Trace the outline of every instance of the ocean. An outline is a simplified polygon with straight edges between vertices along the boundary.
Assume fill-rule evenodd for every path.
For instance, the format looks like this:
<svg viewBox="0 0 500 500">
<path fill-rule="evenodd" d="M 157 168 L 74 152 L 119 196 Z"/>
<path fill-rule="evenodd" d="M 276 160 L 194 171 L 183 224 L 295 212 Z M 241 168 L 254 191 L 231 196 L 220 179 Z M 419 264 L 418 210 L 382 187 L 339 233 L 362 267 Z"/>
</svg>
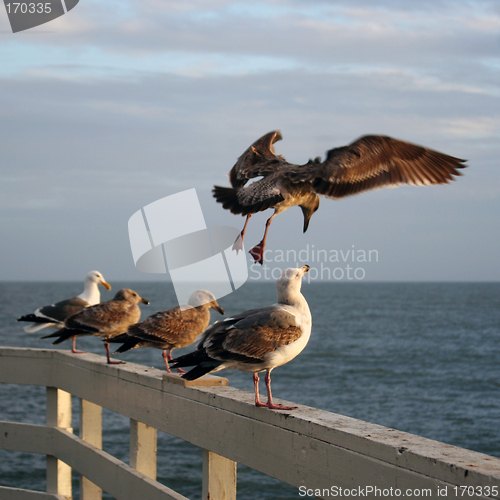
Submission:
<svg viewBox="0 0 500 500">
<path fill-rule="evenodd" d="M 302 291 L 310 306 L 313 320 L 312 336 L 306 348 L 295 360 L 273 372 L 273 396 L 408 432 L 500 458 L 499 420 L 500 403 L 500 283 L 428 283 L 312 282 L 303 284 Z M 82 283 L 2 282 L 0 286 L 0 346 L 51 348 L 49 340 L 38 339 L 42 335 L 25 333 L 16 318 L 41 306 L 79 294 L 82 288 Z M 158 432 L 158 480 L 189 498 L 195 500 L 201 497 L 201 450 L 172 436 Z M 45 388 L 0 384 L 0 420 L 45 424 Z M 0 485 L 45 491 L 45 456 L 0 450 Z M 240 465 L 238 471 L 238 500 L 300 499 L 298 490 Z M 275 283 L 248 282 L 234 293 L 218 301 L 229 315 L 276 302 Z M 152 303 L 142 307 L 142 318 L 176 304 L 172 284 L 147 282 L 124 283 L 112 282 L 113 290 L 102 292 L 101 301 L 112 299 L 115 291 L 122 287 L 132 288 Z M 128 463 L 129 420 L 105 409 L 103 415 L 103 449 Z M 120 359 L 164 369 L 161 350 L 142 348 L 120 355 Z M 219 375 L 228 377 L 230 385 L 253 393 L 252 375 L 226 370 Z M 104 355 L 102 340 L 91 337 L 78 339 L 77 348 Z M 74 398 L 73 428 L 78 432 L 78 401 Z M 74 498 L 78 499 L 78 477 L 76 473 Z M 71 349 L 70 341 L 56 347 Z M 212 311 L 212 322 L 220 318 L 217 312 Z M 173 352 L 180 355 L 192 349 L 187 348 Z"/>
</svg>

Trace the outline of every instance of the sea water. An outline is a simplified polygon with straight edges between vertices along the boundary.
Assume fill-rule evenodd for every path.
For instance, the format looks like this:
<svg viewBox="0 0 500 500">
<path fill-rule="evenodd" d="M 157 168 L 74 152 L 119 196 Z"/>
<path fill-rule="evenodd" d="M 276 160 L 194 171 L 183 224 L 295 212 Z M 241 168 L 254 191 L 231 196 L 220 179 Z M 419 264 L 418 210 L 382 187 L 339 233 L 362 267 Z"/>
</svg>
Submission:
<svg viewBox="0 0 500 500">
<path fill-rule="evenodd" d="M 313 320 L 312 336 L 306 348 L 294 361 L 273 371 L 273 393 L 275 397 L 379 424 L 494 456 L 500 457 L 499 421 L 500 403 L 500 283 L 356 283 L 312 282 L 303 284 L 302 291 L 310 306 Z M 0 346 L 52 348 L 49 340 L 39 340 L 44 331 L 37 334 L 25 333 L 16 318 L 41 306 L 81 293 L 82 283 L 0 283 Z M 172 436 L 158 432 L 158 480 L 192 500 L 201 497 L 201 450 Z M 45 388 L 0 384 L 0 420 L 45 424 Z M 39 490 L 45 490 L 45 456 L 0 450 L 0 485 Z M 245 467 L 238 466 L 238 500 L 289 499 L 301 498 L 298 490 Z M 276 302 L 275 283 L 248 282 L 236 292 L 219 300 L 227 315 Z M 171 283 L 112 283 L 114 291 L 102 293 L 102 300 L 109 300 L 120 287 L 129 287 L 151 301 L 150 307 L 142 306 L 142 318 L 175 305 L 175 296 Z M 103 410 L 103 449 L 128 463 L 129 435 L 129 420 L 108 410 Z M 120 359 L 164 369 L 161 350 L 141 348 L 120 355 Z M 233 371 L 219 373 L 228 377 L 232 386 L 253 392 L 252 375 Z M 77 348 L 104 355 L 103 343 L 99 338 L 78 338 Z M 78 433 L 78 401 L 74 398 L 73 426 Z M 71 349 L 70 340 L 56 347 Z M 216 311 L 212 311 L 212 321 L 222 318 Z M 77 476 L 75 472 L 75 498 L 78 499 Z M 190 352 L 190 347 L 175 352 L 179 354 Z"/>
</svg>

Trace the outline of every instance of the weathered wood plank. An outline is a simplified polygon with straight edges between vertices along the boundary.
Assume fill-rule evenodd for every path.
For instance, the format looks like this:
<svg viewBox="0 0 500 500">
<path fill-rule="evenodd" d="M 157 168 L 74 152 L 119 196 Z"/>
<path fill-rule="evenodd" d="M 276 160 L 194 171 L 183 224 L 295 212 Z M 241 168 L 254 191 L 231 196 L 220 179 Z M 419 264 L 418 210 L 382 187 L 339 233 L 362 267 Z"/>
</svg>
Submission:
<svg viewBox="0 0 500 500">
<path fill-rule="evenodd" d="M 499 459 L 357 420 L 303 406 L 293 412 L 279 412 L 256 408 L 251 394 L 229 387 L 183 387 L 164 380 L 164 371 L 132 364 L 111 366 L 106 364 L 104 357 L 90 354 L 79 356 L 63 351 L 41 352 L 31 349 L 21 353 L 9 348 L 0 352 L 14 374 L 5 375 L 0 366 L 0 379 L 15 380 L 15 372 L 21 372 L 19 361 L 32 357 L 35 366 L 46 374 L 44 382 L 49 385 L 58 383 L 60 388 L 131 418 L 181 438 L 209 451 L 263 472 L 295 486 L 306 486 L 310 488 L 351 487 L 355 485 L 372 484 L 379 487 L 420 488 L 427 487 L 435 489 L 453 485 L 498 487 L 500 483 L 500 463 Z M 37 384 L 40 378 L 33 373 L 30 379 L 25 372 L 21 380 Z M 196 414 L 196 425 L 192 425 L 192 416 Z"/>
<path fill-rule="evenodd" d="M 95 484 L 91 481 L 82 475 L 81 474 L 80 481 L 81 500 L 102 500 L 102 488 Z"/>
<path fill-rule="evenodd" d="M 167 373 L 163 373 L 163 380 L 167 382 L 173 383 L 185 387 L 197 387 L 220 386 L 228 386 L 228 380 L 229 379 L 211 375 L 206 375 L 198 379 L 194 380 L 187 380 L 182 378 L 176 373 L 171 374 Z"/>
<path fill-rule="evenodd" d="M 72 425 L 72 417 L 71 394 L 55 387 L 47 387 L 47 402 L 46 419 L 47 425 L 65 429 L 69 432 L 73 432 Z M 46 473 L 47 481 L 47 493 L 58 494 L 70 498 L 72 495 L 72 472 L 70 467 L 55 456 L 47 455 L 47 469 Z"/>
<path fill-rule="evenodd" d="M 98 448 L 102 448 L 102 407 L 84 399 L 80 399 L 80 438 Z"/>
<path fill-rule="evenodd" d="M 69 464 L 115 498 L 122 500 L 136 500 L 142 498 L 150 500 L 187 500 L 186 498 L 167 487 L 151 479 L 144 474 L 134 469 L 105 452 L 86 443 L 64 430 L 57 430 L 58 435 L 55 441 L 57 449 L 55 454 Z"/>
<path fill-rule="evenodd" d="M 149 424 L 201 447 L 208 448 L 231 459 L 272 475 L 276 462 L 268 459 L 267 451 L 262 450 L 263 458 L 250 459 L 255 454 L 252 443 L 226 439 L 220 435 L 227 427 L 244 426 L 234 433 L 237 437 L 243 435 L 247 424 L 239 418 L 236 423 L 233 414 L 250 417 L 255 428 L 268 422 L 274 427 L 310 437 L 315 436 L 318 441 L 333 444 L 340 443 L 342 448 L 386 462 L 406 470 L 405 462 L 411 461 L 411 470 L 450 484 L 467 480 L 466 484 L 475 485 L 484 484 L 484 479 L 474 479 L 481 467 L 488 467 L 491 458 L 471 452 L 389 429 L 336 415 L 333 421 L 329 413 L 301 406 L 292 415 L 255 408 L 250 394 L 230 388 L 184 388 L 164 383 L 162 393 L 148 387 L 148 377 L 153 377 L 153 387 L 158 383 L 154 371 L 148 375 L 135 374 L 133 383 L 110 375 L 106 384 L 97 384 L 93 377 L 101 377 L 88 370 L 72 367 L 73 379 L 80 380 L 80 386 L 73 389 L 84 391 L 89 387 L 99 386 L 98 394 L 94 391 L 93 397 L 109 409 L 141 421 L 147 420 Z M 226 412 L 220 408 L 225 408 L 232 423 L 219 426 L 209 424 Z M 187 424 L 194 413 L 198 416 L 196 429 Z M 414 442 L 423 448 L 423 453 L 411 449 Z M 321 483 L 331 483 L 331 476 Z M 432 452 L 431 456 L 424 455 L 426 450 Z M 498 477 L 499 467 L 496 461 L 496 472 Z M 474 467 L 469 467 L 472 458 Z M 401 448 L 407 449 L 401 454 Z M 311 421 L 316 416 L 317 422 Z"/>
<path fill-rule="evenodd" d="M 102 407 L 80 398 L 80 438 L 97 448 L 102 449 Z M 80 477 L 80 488 L 81 500 L 102 500 L 102 489 L 83 476 Z"/>
<path fill-rule="evenodd" d="M 44 492 L 14 488 L 4 487 L 0 486 L 0 498 L 3 500 L 67 500 L 67 497 L 60 495 L 56 495 Z"/>
<path fill-rule="evenodd" d="M 48 382 L 52 379 L 52 375 L 51 371 L 58 368 L 52 364 L 47 362 L 48 359 L 53 359 L 56 353 L 56 350 L 38 349 L 30 349 L 6 347 L 0 348 L 0 382 L 5 383 L 28 385 L 49 386 Z M 20 366 L 25 370 L 19 370 Z M 37 374 L 36 378 L 33 374 Z"/>
<path fill-rule="evenodd" d="M 156 480 L 157 464 L 157 429 L 132 419 L 130 421 L 130 466 L 146 475 L 152 479 Z"/>
<path fill-rule="evenodd" d="M 202 493 L 202 500 L 236 500 L 237 486 L 237 463 L 207 450 L 203 450 Z"/>
<path fill-rule="evenodd" d="M 116 498 L 123 500 L 136 500 L 140 498 L 146 498 L 150 500 L 188 500 L 183 496 L 155 481 L 112 456 L 62 429 L 31 424 L 24 424 L 5 422 L 0 422 L 0 448 L 14 450 L 51 455 L 63 461 Z"/>
<path fill-rule="evenodd" d="M 5 450 L 18 451 L 29 453 L 47 454 L 50 451 L 54 451 L 51 442 L 52 436 L 50 432 L 50 428 L 45 426 L 30 424 L 16 423 L 0 421 L 0 448 Z"/>
</svg>

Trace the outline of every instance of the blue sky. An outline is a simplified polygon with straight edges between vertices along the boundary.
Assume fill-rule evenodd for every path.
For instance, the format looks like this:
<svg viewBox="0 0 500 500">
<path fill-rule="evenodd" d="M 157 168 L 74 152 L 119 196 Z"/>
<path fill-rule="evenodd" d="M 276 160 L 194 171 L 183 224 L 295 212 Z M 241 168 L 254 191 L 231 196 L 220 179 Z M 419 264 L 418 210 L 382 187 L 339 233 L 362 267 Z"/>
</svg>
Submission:
<svg viewBox="0 0 500 500">
<path fill-rule="evenodd" d="M 145 278 L 134 268 L 127 236 L 127 219 L 143 206 L 164 196 L 196 187 L 208 224 L 242 225 L 243 218 L 229 214 L 210 198 L 212 184 L 227 184 L 226 175 L 238 156 L 256 139 L 271 130 L 280 129 L 284 138 L 275 148 L 291 162 L 302 163 L 368 133 L 387 134 L 468 159 L 470 166 L 458 181 L 447 186 L 382 190 L 339 201 L 323 200 L 305 236 L 301 232 L 301 211 L 293 208 L 273 221 L 269 239 L 270 250 L 316 248 L 378 250 L 379 261 L 366 266 L 366 280 L 500 280 L 498 223 L 500 211 L 500 176 L 497 161 L 500 151 L 500 5 L 493 1 L 445 1 L 399 2 L 280 0 L 266 2 L 133 0 L 113 1 L 83 0 L 65 16 L 26 32 L 11 34 L 6 13 L 0 11 L 0 139 L 2 155 L 0 193 L 0 280 L 79 280 L 91 269 L 98 268 L 108 280 Z M 268 213 L 252 217 L 246 246 L 259 242 Z"/>
</svg>

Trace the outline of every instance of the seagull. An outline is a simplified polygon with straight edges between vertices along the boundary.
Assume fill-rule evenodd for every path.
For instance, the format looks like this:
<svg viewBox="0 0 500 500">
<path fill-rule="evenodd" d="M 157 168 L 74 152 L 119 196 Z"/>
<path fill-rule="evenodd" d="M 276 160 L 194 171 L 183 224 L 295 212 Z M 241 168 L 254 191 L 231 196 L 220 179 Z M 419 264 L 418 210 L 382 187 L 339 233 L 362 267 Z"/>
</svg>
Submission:
<svg viewBox="0 0 500 500">
<path fill-rule="evenodd" d="M 273 144 L 282 139 L 280 131 L 274 131 L 265 135 L 252 144 L 239 158 L 229 173 L 230 187 L 214 186 L 213 195 L 222 206 L 235 214 L 246 216 L 245 224 L 233 247 L 237 252 L 243 248 L 243 239 L 248 222 L 252 214 L 274 208 L 274 214 L 267 220 L 262 241 L 249 251 L 256 262 L 262 264 L 267 234 L 271 221 L 275 216 L 293 206 L 300 206 L 304 216 L 303 232 L 307 231 L 311 217 L 319 207 L 319 195 L 334 199 L 340 198 L 383 187 L 394 187 L 402 184 L 419 185 L 445 184 L 462 174 L 456 169 L 466 168 L 463 160 L 420 146 L 382 135 L 368 135 L 360 138 L 349 145 L 329 150 L 324 162 L 319 157 L 303 165 L 290 164 L 281 156 L 275 154 Z M 248 180 L 257 177 L 263 177 L 248 185 Z"/>
<path fill-rule="evenodd" d="M 172 360 L 173 368 L 195 366 L 181 377 L 185 379 L 194 380 L 206 374 L 225 369 L 237 369 L 241 371 L 253 373 L 256 406 L 279 410 L 292 410 L 297 408 L 273 403 L 271 389 L 271 370 L 294 359 L 305 347 L 311 335 L 312 319 L 308 304 L 300 291 L 303 275 L 309 271 L 310 267 L 305 265 L 300 268 L 291 268 L 283 270 L 277 282 L 278 303 L 264 308 L 246 311 L 225 320 L 215 323 L 204 332 L 195 351 Z M 265 381 L 267 390 L 267 403 L 260 402 L 259 393 L 259 378 L 258 373 L 266 371 Z"/>
<path fill-rule="evenodd" d="M 188 302 L 188 306 L 176 307 L 156 313 L 139 323 L 129 326 L 127 332 L 107 340 L 114 343 L 123 342 L 123 345 L 114 353 L 121 353 L 139 347 L 154 347 L 163 350 L 163 356 L 167 372 L 172 373 L 167 361 L 172 359 L 171 352 L 176 348 L 186 347 L 194 343 L 197 337 L 206 330 L 210 321 L 210 309 L 214 309 L 224 316 L 224 311 L 212 293 L 206 290 L 198 290 L 191 295 Z M 185 372 L 178 368 L 177 372 Z"/>
<path fill-rule="evenodd" d="M 29 333 L 34 333 L 45 328 L 53 328 L 60 329 L 64 328 L 64 320 L 74 314 L 86 307 L 100 303 L 100 292 L 98 286 L 100 284 L 104 286 L 107 290 L 111 290 L 111 285 L 105 281 L 104 277 L 99 271 L 93 270 L 88 273 L 84 281 L 84 289 L 82 293 L 76 297 L 38 308 L 34 313 L 22 316 L 16 321 L 28 321 L 33 323 L 22 328 Z M 76 350 L 76 336 L 73 340 L 72 351 L 74 353 L 84 352 Z"/>
<path fill-rule="evenodd" d="M 149 304 L 149 301 L 139 296 L 135 291 L 128 289 L 120 289 L 112 300 L 84 308 L 84 309 L 66 319 L 64 323 L 64 328 L 42 338 L 58 337 L 53 343 L 53 345 L 58 344 L 70 338 L 89 335 L 93 336 L 104 337 L 106 353 L 108 364 L 120 364 L 124 362 L 120 361 L 112 361 L 110 358 L 108 339 L 126 332 L 129 326 L 139 321 L 141 313 L 138 303 Z"/>
</svg>

